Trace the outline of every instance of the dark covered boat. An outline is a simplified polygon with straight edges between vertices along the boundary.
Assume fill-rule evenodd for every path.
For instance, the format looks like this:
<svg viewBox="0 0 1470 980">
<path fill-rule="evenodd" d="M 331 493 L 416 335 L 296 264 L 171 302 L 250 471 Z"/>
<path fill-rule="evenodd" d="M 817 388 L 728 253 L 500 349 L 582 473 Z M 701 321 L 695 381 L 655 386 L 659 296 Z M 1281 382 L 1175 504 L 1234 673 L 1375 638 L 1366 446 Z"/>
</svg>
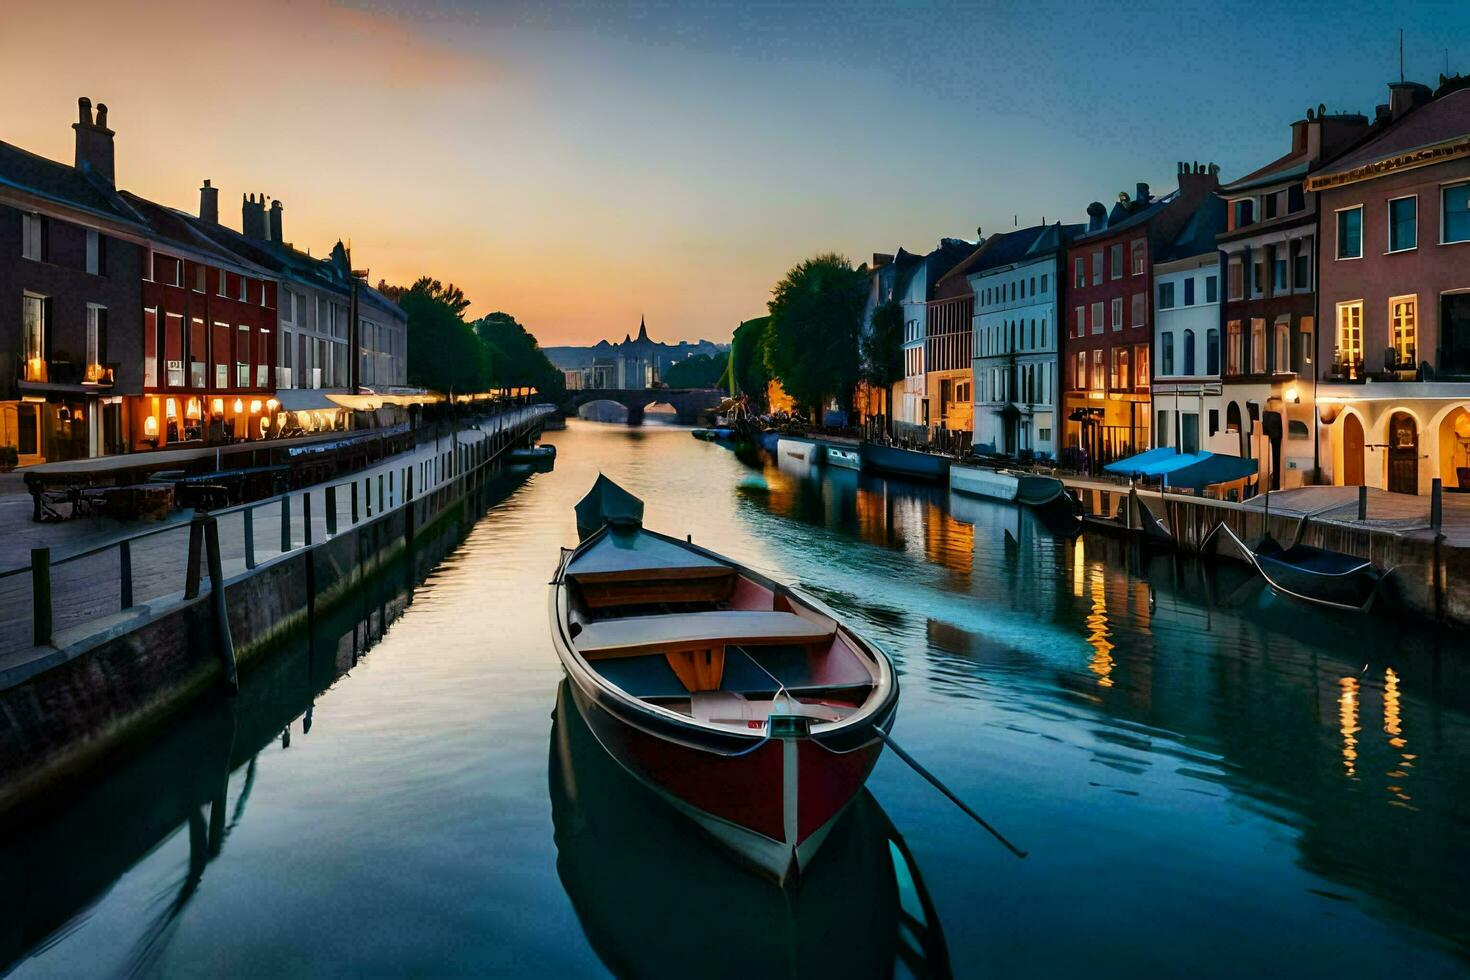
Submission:
<svg viewBox="0 0 1470 980">
<path fill-rule="evenodd" d="M 862 453 L 864 466 L 884 472 L 917 479 L 938 481 L 947 479 L 952 459 L 938 454 L 869 442 L 863 444 Z"/>
<path fill-rule="evenodd" d="M 888 656 L 852 632 L 820 603 L 701 547 L 642 528 L 638 500 L 603 477 L 577 508 L 579 532 L 592 525 L 600 508 L 603 524 L 563 557 L 552 579 L 550 601 L 553 642 L 570 682 L 573 699 L 589 727 L 611 756 L 732 851 L 781 882 L 804 869 L 863 785 L 883 747 L 877 728 L 888 729 L 896 712 L 898 684 Z"/>
<path fill-rule="evenodd" d="M 1254 546 L 1247 545 L 1222 521 L 1209 536 L 1222 533 L 1241 551 L 1274 591 L 1301 600 L 1341 610 L 1358 611 L 1366 610 L 1375 598 L 1383 576 L 1383 570 L 1370 560 L 1296 542 L 1285 548 L 1267 534 Z M 1298 537 L 1305 525 L 1299 526 Z"/>
<path fill-rule="evenodd" d="M 799 888 L 776 890 L 717 851 L 696 830 L 607 755 L 575 706 L 569 682 L 560 685 L 550 741 L 549 780 L 558 874 L 593 949 L 613 975 L 647 977 L 950 977 L 944 934 L 917 864 L 906 844 L 870 792 L 862 790 L 830 834 L 820 862 L 803 874 Z"/>
</svg>

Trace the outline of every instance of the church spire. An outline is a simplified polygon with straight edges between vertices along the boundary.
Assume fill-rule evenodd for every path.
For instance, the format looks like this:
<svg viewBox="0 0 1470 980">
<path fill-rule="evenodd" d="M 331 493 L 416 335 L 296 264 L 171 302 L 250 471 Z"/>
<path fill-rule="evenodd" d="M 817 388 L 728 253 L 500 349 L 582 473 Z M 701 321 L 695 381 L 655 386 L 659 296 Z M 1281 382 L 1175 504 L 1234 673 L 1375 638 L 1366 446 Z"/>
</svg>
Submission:
<svg viewBox="0 0 1470 980">
<path fill-rule="evenodd" d="M 640 315 L 640 332 L 638 336 L 638 340 L 644 342 L 649 340 L 647 332 L 645 319 L 643 315 Z"/>
</svg>

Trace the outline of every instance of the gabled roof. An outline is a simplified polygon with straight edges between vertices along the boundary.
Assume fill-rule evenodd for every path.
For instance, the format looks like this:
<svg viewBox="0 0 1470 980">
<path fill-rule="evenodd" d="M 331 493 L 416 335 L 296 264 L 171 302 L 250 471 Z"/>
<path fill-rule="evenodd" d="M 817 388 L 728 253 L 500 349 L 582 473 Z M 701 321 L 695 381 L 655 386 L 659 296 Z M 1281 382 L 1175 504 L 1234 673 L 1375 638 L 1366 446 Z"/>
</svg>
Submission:
<svg viewBox="0 0 1470 980">
<path fill-rule="evenodd" d="M 1045 231 L 1038 237 L 1027 252 L 1027 258 L 1032 258 L 1056 251 L 1064 247 L 1083 230 L 1087 227 L 1082 223 L 1063 225 L 1059 222 L 1047 226 Z"/>
<path fill-rule="evenodd" d="M 1317 179 L 1340 175 L 1365 165 L 1407 152 L 1470 136 L 1470 87 L 1450 91 L 1410 111 L 1376 138 L 1369 140 L 1312 176 Z"/>
<path fill-rule="evenodd" d="M 193 216 L 153 202 L 123 190 L 120 195 L 146 222 L 154 239 L 205 256 L 212 261 L 247 269 L 255 275 L 271 270 L 220 245 L 197 228 Z"/>
<path fill-rule="evenodd" d="M 1106 237 L 1123 230 L 1141 225 L 1152 218 L 1177 199 L 1179 193 L 1177 189 L 1161 197 L 1154 198 L 1146 205 L 1123 215 L 1119 214 L 1119 209 L 1124 207 L 1120 202 L 1109 216 L 1108 222 L 1103 228 L 1090 232 L 1085 228 L 1073 239 L 1073 243 L 1094 238 Z"/>
<path fill-rule="evenodd" d="M 1227 205 L 1223 198 L 1211 194 L 1204 197 L 1174 239 L 1161 249 L 1155 256 L 1155 262 L 1167 262 L 1216 252 L 1218 248 L 1216 241 L 1218 235 L 1225 230 L 1226 224 Z"/>
<path fill-rule="evenodd" d="M 1308 168 L 1308 154 L 1305 150 L 1299 153 L 1291 152 L 1242 177 L 1231 183 L 1222 185 L 1217 191 L 1228 197 L 1243 191 L 1299 176 L 1305 175 Z"/>
<path fill-rule="evenodd" d="M 35 154 L 0 140 L 0 186 L 7 186 L 43 199 L 82 210 L 98 216 L 132 225 L 141 225 L 141 218 L 115 189 L 99 178 L 71 166 Z"/>
</svg>

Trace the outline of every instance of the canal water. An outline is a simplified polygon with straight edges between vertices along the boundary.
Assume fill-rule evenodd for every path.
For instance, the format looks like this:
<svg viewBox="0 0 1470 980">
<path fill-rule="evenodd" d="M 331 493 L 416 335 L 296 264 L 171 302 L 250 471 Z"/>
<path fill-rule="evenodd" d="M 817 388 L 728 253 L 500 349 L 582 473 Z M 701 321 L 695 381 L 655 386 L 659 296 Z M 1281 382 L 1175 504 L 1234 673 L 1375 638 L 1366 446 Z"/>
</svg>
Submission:
<svg viewBox="0 0 1470 980">
<path fill-rule="evenodd" d="M 1109 539 L 1058 540 L 1019 510 L 842 470 L 783 469 L 657 425 L 634 429 L 578 422 L 546 437 L 560 451 L 554 472 L 504 474 L 481 517 L 421 545 L 420 567 L 385 568 L 355 603 L 246 676 L 239 700 L 197 711 L 79 788 L 38 803 L 30 820 L 0 836 L 0 963 L 19 976 L 422 973 L 787 977 L 920 975 L 995 976 L 1449 976 L 1470 973 L 1470 671 L 1466 638 L 1368 618 L 1324 615 L 1273 597 L 1240 571 L 1135 555 Z M 549 641 L 545 589 L 561 547 L 575 542 L 572 505 L 602 471 L 646 499 L 648 526 L 693 539 L 815 593 L 894 654 L 903 689 L 895 736 L 1031 856 L 1017 861 L 888 752 L 858 803 L 797 889 L 784 893 L 738 869 L 610 764 L 562 702 L 561 674 Z"/>
</svg>

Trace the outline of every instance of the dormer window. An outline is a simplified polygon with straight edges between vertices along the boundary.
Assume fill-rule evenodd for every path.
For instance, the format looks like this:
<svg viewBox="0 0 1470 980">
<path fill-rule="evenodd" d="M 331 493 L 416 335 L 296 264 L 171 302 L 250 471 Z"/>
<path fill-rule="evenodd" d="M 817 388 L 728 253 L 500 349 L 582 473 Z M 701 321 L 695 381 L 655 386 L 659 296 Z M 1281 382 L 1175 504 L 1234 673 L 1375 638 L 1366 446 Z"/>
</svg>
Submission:
<svg viewBox="0 0 1470 980">
<path fill-rule="evenodd" d="M 1234 214 L 1234 224 L 1237 229 L 1254 223 L 1254 200 L 1247 198 L 1233 202 Z"/>
</svg>

